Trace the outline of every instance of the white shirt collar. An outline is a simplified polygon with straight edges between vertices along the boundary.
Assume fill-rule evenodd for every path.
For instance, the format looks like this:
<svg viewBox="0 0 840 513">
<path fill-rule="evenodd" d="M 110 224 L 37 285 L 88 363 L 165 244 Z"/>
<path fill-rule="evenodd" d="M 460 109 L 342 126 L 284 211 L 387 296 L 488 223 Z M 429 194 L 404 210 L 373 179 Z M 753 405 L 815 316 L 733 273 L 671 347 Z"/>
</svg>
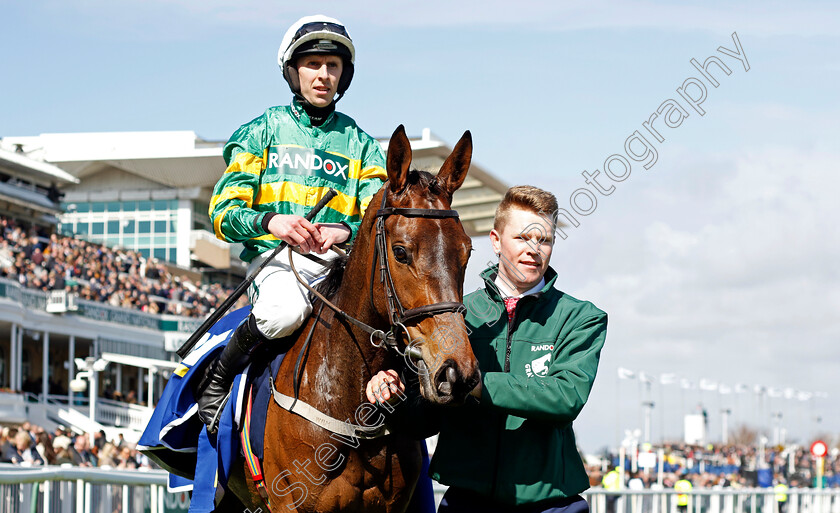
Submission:
<svg viewBox="0 0 840 513">
<path fill-rule="evenodd" d="M 505 281 L 497 274 L 494 280 L 494 282 L 501 293 L 503 297 L 522 297 L 527 295 L 531 295 L 541 291 L 545 285 L 545 280 L 544 275 L 541 279 L 534 287 L 523 293 L 514 296 L 508 288 Z"/>
</svg>

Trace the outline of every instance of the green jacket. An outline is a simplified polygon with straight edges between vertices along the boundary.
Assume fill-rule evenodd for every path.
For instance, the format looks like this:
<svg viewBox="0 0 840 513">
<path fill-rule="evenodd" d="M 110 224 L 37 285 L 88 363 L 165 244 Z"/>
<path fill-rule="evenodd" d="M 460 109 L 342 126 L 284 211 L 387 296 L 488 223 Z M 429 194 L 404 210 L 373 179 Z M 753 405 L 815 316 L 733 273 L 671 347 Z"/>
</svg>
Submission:
<svg viewBox="0 0 840 513">
<path fill-rule="evenodd" d="M 345 223 L 351 230 L 350 242 L 354 238 L 369 202 L 387 178 L 383 153 L 378 142 L 358 127 L 353 119 L 339 112 L 333 112 L 321 126 L 312 126 L 307 113 L 294 101 L 290 106 L 270 107 L 263 115 L 240 127 L 224 147 L 223 155 L 228 167 L 215 186 L 209 212 L 217 238 L 229 242 L 242 242 L 245 248 L 241 256 L 243 260 L 250 261 L 257 255 L 278 245 L 280 240 L 267 232 L 267 213 L 291 214 L 305 216 L 332 186 L 339 194 L 314 218 L 317 223 Z"/>
<path fill-rule="evenodd" d="M 588 478 L 577 450 L 572 425 L 587 400 L 596 375 L 600 354 L 606 335 L 607 315 L 591 303 L 576 299 L 554 288 L 557 275 L 550 267 L 545 275 L 546 283 L 542 291 L 519 299 L 511 326 L 501 296 L 494 282 L 499 267 L 493 265 L 482 273 L 486 288 L 465 296 L 466 321 L 470 334 L 470 341 L 482 374 L 483 390 L 480 402 L 447 409 L 440 416 L 440 435 L 430 468 L 431 477 L 444 484 L 471 490 L 508 505 L 530 504 L 578 494 L 589 487 Z"/>
</svg>

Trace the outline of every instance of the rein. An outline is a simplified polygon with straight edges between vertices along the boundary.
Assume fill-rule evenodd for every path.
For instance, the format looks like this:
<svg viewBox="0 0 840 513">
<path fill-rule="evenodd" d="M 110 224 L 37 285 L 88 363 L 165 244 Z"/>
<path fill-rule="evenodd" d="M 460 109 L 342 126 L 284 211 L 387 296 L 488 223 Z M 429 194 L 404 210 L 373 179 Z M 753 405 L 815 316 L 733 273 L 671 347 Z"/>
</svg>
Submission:
<svg viewBox="0 0 840 513">
<path fill-rule="evenodd" d="M 372 310 L 375 310 L 373 291 L 375 283 L 376 265 L 379 261 L 380 283 L 383 283 L 389 312 L 390 329 L 387 333 L 371 326 L 347 314 L 312 287 L 297 273 L 289 246 L 289 263 L 295 277 L 310 292 L 335 312 L 336 316 L 349 322 L 370 335 L 370 342 L 374 347 L 391 349 L 403 357 L 408 356 L 418 360 L 422 358 L 420 349 L 407 344 L 405 351 L 400 350 L 397 340 L 397 334 L 401 331 L 408 335 L 406 323 L 421 318 L 447 312 L 466 312 L 466 307 L 460 302 L 440 302 L 409 309 L 404 308 L 397 295 L 393 281 L 387 256 L 385 220 L 388 216 L 397 215 L 408 217 L 418 217 L 430 219 L 459 218 L 457 210 L 385 207 L 387 194 L 383 192 L 382 205 L 376 213 L 376 228 L 374 250 L 370 279 L 369 296 Z"/>
<path fill-rule="evenodd" d="M 384 286 L 389 313 L 390 329 L 387 333 L 347 314 L 306 282 L 299 274 L 294 264 L 291 245 L 289 249 L 289 262 L 291 269 L 297 280 L 326 306 L 333 310 L 338 318 L 347 321 L 370 335 L 370 341 L 373 346 L 393 350 L 402 357 L 408 356 L 418 360 L 422 359 L 422 353 L 418 348 L 407 344 L 405 350 L 400 350 L 397 340 L 397 334 L 400 330 L 409 336 L 405 323 L 421 318 L 447 312 L 465 312 L 465 306 L 460 302 L 440 302 L 409 309 L 404 308 L 397 295 L 393 281 L 387 256 L 385 220 L 388 216 L 394 215 L 432 219 L 459 218 L 456 210 L 385 207 L 387 194 L 383 192 L 382 205 L 376 213 L 376 229 L 370 279 L 370 295 L 371 307 L 375 311 L 373 292 L 377 261 L 379 265 L 380 282 Z M 384 424 L 373 426 L 365 426 L 338 420 L 323 413 L 298 398 L 299 384 L 297 380 L 303 355 L 307 350 L 317 324 L 317 320 L 312 326 L 296 363 L 294 373 L 294 397 L 287 396 L 277 391 L 271 379 L 270 386 L 275 403 L 286 410 L 296 414 L 329 431 L 352 437 L 371 439 L 391 434 Z M 301 255 L 308 258 L 312 255 Z M 320 317 L 321 310 L 316 314 Z"/>
</svg>

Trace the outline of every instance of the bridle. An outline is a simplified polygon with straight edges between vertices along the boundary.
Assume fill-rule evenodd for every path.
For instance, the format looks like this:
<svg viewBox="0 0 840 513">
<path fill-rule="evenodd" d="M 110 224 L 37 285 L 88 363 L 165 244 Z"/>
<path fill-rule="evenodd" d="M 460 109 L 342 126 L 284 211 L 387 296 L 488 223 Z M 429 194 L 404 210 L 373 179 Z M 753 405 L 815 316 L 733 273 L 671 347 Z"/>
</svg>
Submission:
<svg viewBox="0 0 840 513">
<path fill-rule="evenodd" d="M 289 260 L 292 268 L 300 283 L 336 313 L 336 316 L 351 323 L 369 334 L 371 344 L 377 347 L 391 349 L 403 357 L 408 356 L 420 359 L 419 350 L 409 344 L 410 337 L 405 324 L 422 318 L 448 312 L 466 312 L 466 307 L 460 302 L 440 302 L 408 309 L 404 307 L 396 292 L 387 255 L 385 220 L 392 215 L 432 219 L 459 218 L 457 210 L 438 209 L 386 207 L 388 181 L 382 186 L 383 194 L 381 206 L 375 214 L 376 229 L 370 278 L 369 297 L 372 309 L 376 310 L 374 299 L 375 278 L 378 264 L 379 270 L 379 281 L 384 285 L 390 328 L 388 332 L 373 327 L 347 314 L 306 283 L 298 274 L 294 266 L 291 256 Z M 406 350 L 400 350 L 398 339 L 400 332 L 406 335 Z"/>
<path fill-rule="evenodd" d="M 410 340 L 406 324 L 422 318 L 448 312 L 466 312 L 466 307 L 460 302 L 441 302 L 408 309 L 403 306 L 396 293 L 387 256 L 385 219 L 392 215 L 433 219 L 459 218 L 456 210 L 386 207 L 387 190 L 383 190 L 382 204 L 375 214 L 376 229 L 370 279 L 370 299 L 372 310 L 376 310 L 373 293 L 378 261 L 380 278 L 385 292 L 390 328 L 388 332 L 373 327 L 347 314 L 312 287 L 299 275 L 295 267 L 293 255 L 289 254 L 289 264 L 298 281 L 322 302 L 315 317 L 319 319 L 324 305 L 333 310 L 336 317 L 354 325 L 370 335 L 370 342 L 374 347 L 392 350 L 405 359 L 422 360 L 422 353 Z M 336 419 L 299 400 L 300 373 L 303 357 L 307 352 L 318 323 L 317 319 L 311 327 L 296 361 L 293 377 L 294 396 L 287 396 L 277 391 L 272 380 L 269 380 L 273 398 L 280 407 L 297 414 L 321 427 L 336 433 L 368 439 L 381 437 L 390 433 L 384 423 L 376 426 L 358 425 Z M 405 349 L 400 349 L 398 341 L 400 332 L 406 335 Z M 382 189 L 387 187 L 387 181 Z"/>
<path fill-rule="evenodd" d="M 373 292 L 377 261 L 379 265 L 380 282 L 384 286 L 391 327 L 389 334 L 394 335 L 394 328 L 400 328 L 408 335 L 405 323 L 421 318 L 448 312 L 463 312 L 467 310 L 462 302 L 440 302 L 413 308 L 405 309 L 397 294 L 393 281 L 387 254 L 385 222 L 386 218 L 392 215 L 398 215 L 406 217 L 417 217 L 431 219 L 460 218 L 456 210 L 414 208 L 406 208 L 386 207 L 387 192 L 383 192 L 382 203 L 375 215 L 376 219 L 376 227 L 374 251 L 371 268 L 369 293 L 371 308 L 375 310 L 374 296 Z M 399 353 L 394 336 L 394 349 Z"/>
</svg>

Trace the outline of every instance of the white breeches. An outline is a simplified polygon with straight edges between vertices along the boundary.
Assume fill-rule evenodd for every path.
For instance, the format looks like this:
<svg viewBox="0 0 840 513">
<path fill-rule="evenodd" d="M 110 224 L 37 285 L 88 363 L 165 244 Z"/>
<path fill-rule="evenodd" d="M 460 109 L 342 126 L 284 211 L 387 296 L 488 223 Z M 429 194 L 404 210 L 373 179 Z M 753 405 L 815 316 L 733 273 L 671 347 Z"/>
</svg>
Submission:
<svg viewBox="0 0 840 513">
<path fill-rule="evenodd" d="M 252 305 L 252 314 L 255 318 L 258 329 L 266 338 L 275 339 L 289 335 L 302 325 L 313 309 L 309 299 L 309 292 L 295 277 L 289 265 L 289 251 L 285 248 L 276 259 L 263 269 L 248 288 L 248 295 Z M 325 277 L 323 266 L 296 253 L 292 253 L 295 267 L 300 275 L 310 286 L 314 286 Z M 253 260 L 248 267 L 249 276 L 272 252 L 267 251 Z M 339 255 L 330 251 L 323 255 L 314 255 L 323 260 L 331 260 Z"/>
</svg>

